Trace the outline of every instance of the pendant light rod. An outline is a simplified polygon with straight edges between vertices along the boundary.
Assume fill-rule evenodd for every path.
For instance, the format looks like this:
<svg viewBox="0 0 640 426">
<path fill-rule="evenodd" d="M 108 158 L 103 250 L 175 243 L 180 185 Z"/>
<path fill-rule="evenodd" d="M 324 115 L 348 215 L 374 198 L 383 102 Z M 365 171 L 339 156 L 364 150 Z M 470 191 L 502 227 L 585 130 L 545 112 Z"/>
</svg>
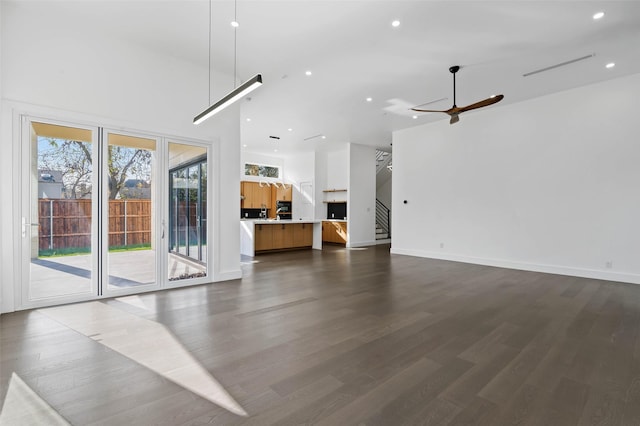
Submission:
<svg viewBox="0 0 640 426">
<path fill-rule="evenodd" d="M 234 21 L 236 24 L 234 27 L 234 89 L 229 93 L 215 103 L 211 105 L 205 110 L 196 116 L 193 120 L 193 125 L 198 125 L 257 88 L 262 85 L 262 78 L 261 74 L 257 74 L 238 87 L 237 84 L 237 0 L 234 0 Z M 209 3 L 209 104 L 211 104 L 211 41 L 212 29 L 211 6 L 212 0 Z"/>
<path fill-rule="evenodd" d="M 238 24 L 237 17 L 237 0 L 234 0 L 234 21 L 236 25 L 234 27 L 234 88 L 238 87 L 237 86 L 237 28 Z"/>
<path fill-rule="evenodd" d="M 212 81 L 211 72 L 211 53 L 212 23 L 212 0 L 209 0 L 209 23 L 208 46 L 208 79 L 209 85 L 208 94 L 209 104 L 211 104 L 211 93 L 212 95 L 211 86 L 211 79 Z"/>
</svg>

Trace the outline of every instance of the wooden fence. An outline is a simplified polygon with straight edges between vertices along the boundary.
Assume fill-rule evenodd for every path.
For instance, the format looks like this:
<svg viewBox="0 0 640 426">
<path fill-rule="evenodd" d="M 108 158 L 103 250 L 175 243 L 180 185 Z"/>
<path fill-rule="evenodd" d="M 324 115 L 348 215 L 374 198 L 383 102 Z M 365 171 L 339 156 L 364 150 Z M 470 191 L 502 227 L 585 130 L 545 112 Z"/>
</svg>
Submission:
<svg viewBox="0 0 640 426">
<path fill-rule="evenodd" d="M 39 250 L 74 248 L 91 248 L 91 200 L 85 199 L 39 199 Z M 151 243 L 151 200 L 136 200 L 109 200 L 109 247 L 147 244 Z"/>
</svg>

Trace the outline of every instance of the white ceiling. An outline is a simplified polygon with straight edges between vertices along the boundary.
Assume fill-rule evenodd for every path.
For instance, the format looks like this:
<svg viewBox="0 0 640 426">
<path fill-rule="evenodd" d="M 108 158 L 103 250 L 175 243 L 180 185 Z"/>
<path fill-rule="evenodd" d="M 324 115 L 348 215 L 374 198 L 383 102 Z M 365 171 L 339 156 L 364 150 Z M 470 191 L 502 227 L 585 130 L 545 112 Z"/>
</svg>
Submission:
<svg viewBox="0 0 640 426">
<path fill-rule="evenodd" d="M 508 104 L 600 81 L 640 72 L 640 1 L 456 1 L 375 1 L 237 0 L 237 15 L 240 26 L 237 31 L 237 77 L 242 80 L 261 72 L 265 84 L 250 95 L 251 100 L 242 101 L 242 138 L 247 150 L 273 154 L 275 148 L 282 154 L 295 150 L 313 150 L 348 142 L 372 145 L 390 151 L 391 131 L 438 120 L 449 120 L 445 114 L 421 114 L 414 120 L 408 108 L 447 97 L 428 108 L 447 109 L 453 104 L 450 65 L 462 65 L 457 77 L 457 105 L 466 105 L 500 92 L 506 96 L 502 102 L 489 108 L 501 108 Z M 162 53 L 208 66 L 209 1 L 165 1 L 139 0 L 135 1 L 109 1 L 59 2 L 75 19 L 97 25 L 108 25 L 113 34 Z M 229 24 L 234 15 L 234 2 L 213 0 L 212 5 L 213 50 L 212 59 L 214 68 L 233 74 L 234 30 Z M 524 78 L 525 73 L 592 54 L 593 58 Z M 607 13 L 603 19 L 594 22 L 592 16 L 597 10 Z M 303 140 L 322 133 L 327 139 Z M 607 62 L 616 62 L 615 69 L 605 69 Z M 402 23 L 396 29 L 390 25 L 396 18 Z M 194 107 L 194 115 L 202 109 L 198 102 Z M 280 141 L 270 140 L 269 135 L 280 136 Z M 305 70 L 312 70 L 312 77 L 305 76 Z M 456 126 L 464 125 L 464 116 Z"/>
</svg>

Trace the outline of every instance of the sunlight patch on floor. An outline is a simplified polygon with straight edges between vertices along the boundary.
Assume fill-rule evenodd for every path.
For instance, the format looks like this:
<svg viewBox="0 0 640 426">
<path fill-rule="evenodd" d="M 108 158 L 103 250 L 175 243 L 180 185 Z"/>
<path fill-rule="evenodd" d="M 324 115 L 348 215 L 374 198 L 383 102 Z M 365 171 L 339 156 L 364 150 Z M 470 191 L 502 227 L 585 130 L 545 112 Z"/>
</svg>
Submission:
<svg viewBox="0 0 640 426">
<path fill-rule="evenodd" d="M 246 412 L 211 374 L 187 351 L 176 337 L 161 324 L 132 314 L 100 302 L 89 302 L 79 304 L 42 309 L 39 311 L 49 317 L 142 365 L 190 391 L 237 415 L 247 416 Z"/>
<path fill-rule="evenodd" d="M 151 299 L 147 298 L 147 302 L 143 301 L 141 297 L 137 295 L 132 295 L 130 296 L 125 296 L 116 298 L 115 300 L 141 309 L 146 311 L 156 313 L 155 299 Z"/>
<path fill-rule="evenodd" d="M 46 425 L 51 426 L 62 425 L 67 426 L 70 424 L 46 402 L 32 389 L 14 372 L 10 379 L 4 403 L 0 412 L 0 426 L 19 425 Z"/>
</svg>

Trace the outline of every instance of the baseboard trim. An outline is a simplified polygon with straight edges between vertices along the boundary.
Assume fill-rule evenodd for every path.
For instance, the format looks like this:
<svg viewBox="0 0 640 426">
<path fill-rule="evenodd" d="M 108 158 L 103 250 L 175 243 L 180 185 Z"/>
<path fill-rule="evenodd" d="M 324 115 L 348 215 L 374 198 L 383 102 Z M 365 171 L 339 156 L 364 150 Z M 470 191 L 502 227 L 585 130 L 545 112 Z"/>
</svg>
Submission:
<svg viewBox="0 0 640 426">
<path fill-rule="evenodd" d="M 500 259 L 483 258 L 450 254 L 445 254 L 425 251 L 395 248 L 391 247 L 390 254 L 405 255 L 419 257 L 459 262 L 512 269 L 580 277 L 602 280 L 613 281 L 635 284 L 640 284 L 640 274 L 589 269 L 564 266 L 539 264 L 523 262 L 517 262 Z"/>
<path fill-rule="evenodd" d="M 352 243 L 347 243 L 346 246 L 348 248 L 354 248 L 371 246 L 376 245 L 376 241 L 374 239 L 373 241 L 369 241 Z"/>
<path fill-rule="evenodd" d="M 240 279 L 242 278 L 242 273 L 241 269 L 237 269 L 239 270 L 234 270 L 230 271 L 220 272 L 215 275 L 213 282 L 217 282 L 233 280 Z"/>
</svg>

